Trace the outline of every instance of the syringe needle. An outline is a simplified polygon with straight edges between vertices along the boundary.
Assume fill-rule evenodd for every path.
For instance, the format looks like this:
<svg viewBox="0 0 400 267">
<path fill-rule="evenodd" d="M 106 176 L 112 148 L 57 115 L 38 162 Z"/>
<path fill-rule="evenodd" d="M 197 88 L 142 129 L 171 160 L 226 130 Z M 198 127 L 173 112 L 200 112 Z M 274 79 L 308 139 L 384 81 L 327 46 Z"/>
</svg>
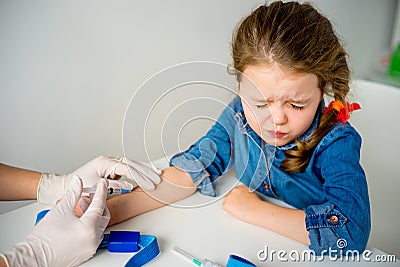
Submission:
<svg viewBox="0 0 400 267">
<path fill-rule="evenodd" d="M 201 266 L 201 261 L 192 256 L 186 252 L 174 246 L 173 251 L 183 258 L 192 263 L 196 265 L 197 266 Z"/>
<path fill-rule="evenodd" d="M 198 259 L 189 254 L 182 250 L 176 247 L 174 247 L 173 250 L 175 252 L 180 256 L 185 259 L 189 261 L 197 266 L 204 267 L 223 267 L 217 263 L 211 261 L 207 259 L 201 260 Z"/>
</svg>

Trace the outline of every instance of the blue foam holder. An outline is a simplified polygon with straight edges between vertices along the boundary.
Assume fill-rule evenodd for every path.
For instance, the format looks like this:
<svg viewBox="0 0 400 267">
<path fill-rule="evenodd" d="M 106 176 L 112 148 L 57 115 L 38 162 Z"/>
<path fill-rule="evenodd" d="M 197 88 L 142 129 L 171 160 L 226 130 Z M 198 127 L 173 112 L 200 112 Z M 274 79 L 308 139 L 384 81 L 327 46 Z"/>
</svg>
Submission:
<svg viewBox="0 0 400 267">
<path fill-rule="evenodd" d="M 110 231 L 108 243 L 108 251 L 113 252 L 137 252 L 139 249 L 138 243 L 140 234 L 140 232 L 134 231 Z"/>
<path fill-rule="evenodd" d="M 226 267 L 256 267 L 256 265 L 246 259 L 236 255 L 230 255 L 227 262 Z"/>
<path fill-rule="evenodd" d="M 44 217 L 50 210 L 46 209 L 47 210 L 43 210 L 38 213 L 36 218 L 35 225 L 37 225 Z"/>
</svg>

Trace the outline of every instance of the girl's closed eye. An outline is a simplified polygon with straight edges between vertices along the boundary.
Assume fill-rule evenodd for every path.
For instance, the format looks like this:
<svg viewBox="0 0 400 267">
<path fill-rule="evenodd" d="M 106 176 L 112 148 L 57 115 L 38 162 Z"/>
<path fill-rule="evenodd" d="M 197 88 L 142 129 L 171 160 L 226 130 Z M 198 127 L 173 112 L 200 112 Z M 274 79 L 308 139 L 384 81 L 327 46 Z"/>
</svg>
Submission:
<svg viewBox="0 0 400 267">
<path fill-rule="evenodd" d="M 301 106 L 293 104 L 290 104 L 293 109 L 298 110 L 302 110 L 306 107 L 305 106 Z"/>
<path fill-rule="evenodd" d="M 267 103 L 263 104 L 255 105 L 258 109 L 264 109 L 268 107 L 268 104 Z"/>
</svg>

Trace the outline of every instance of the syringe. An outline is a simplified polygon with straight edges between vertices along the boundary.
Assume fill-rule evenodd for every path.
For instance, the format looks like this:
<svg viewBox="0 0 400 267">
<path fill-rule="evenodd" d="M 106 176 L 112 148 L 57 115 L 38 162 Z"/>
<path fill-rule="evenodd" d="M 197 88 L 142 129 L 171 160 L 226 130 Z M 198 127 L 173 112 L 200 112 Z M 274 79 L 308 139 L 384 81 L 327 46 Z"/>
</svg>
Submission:
<svg viewBox="0 0 400 267">
<path fill-rule="evenodd" d="M 122 189 L 116 188 L 107 188 L 107 193 L 110 194 L 123 194 L 131 192 L 131 190 Z M 96 186 L 94 186 L 90 188 L 83 188 L 82 193 L 95 193 L 96 191 Z"/>
<path fill-rule="evenodd" d="M 209 260 L 208 259 L 200 260 L 194 257 L 182 250 L 174 246 L 173 251 L 186 260 L 192 263 L 197 266 L 204 267 L 223 267 L 220 264 L 212 262 Z"/>
</svg>

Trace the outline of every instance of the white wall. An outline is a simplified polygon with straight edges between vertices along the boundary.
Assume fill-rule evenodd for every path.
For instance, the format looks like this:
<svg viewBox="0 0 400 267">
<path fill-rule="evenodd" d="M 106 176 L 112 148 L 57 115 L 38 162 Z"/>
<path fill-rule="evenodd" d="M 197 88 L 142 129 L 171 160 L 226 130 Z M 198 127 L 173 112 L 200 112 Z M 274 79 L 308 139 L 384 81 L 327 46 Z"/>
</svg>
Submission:
<svg viewBox="0 0 400 267">
<path fill-rule="evenodd" d="M 239 1 L 167 1 L 56 1 L 43 0 L 39 1 L 0 1 L 0 118 L 2 129 L 0 136 L 0 161 L 31 168 L 62 172 L 70 171 L 99 154 L 122 155 L 122 123 L 125 110 L 132 95 L 147 78 L 164 68 L 177 63 L 195 60 L 209 60 L 228 63 L 230 33 L 236 22 L 256 4 Z M 134 157 L 142 160 L 146 159 L 144 151 L 140 150 Z"/>
<path fill-rule="evenodd" d="M 229 43 L 232 29 L 241 18 L 262 1 L 123 1 L 89 0 L 85 1 L 17 0 L 0 0 L 0 119 L 2 130 L 0 134 L 0 161 L 24 167 L 51 171 L 66 172 L 74 169 L 86 161 L 100 154 L 122 155 L 122 125 L 124 113 L 132 95 L 145 80 L 155 73 L 174 64 L 196 60 L 207 60 L 230 64 Z M 373 0 L 345 0 L 325 1 L 314 1 L 323 13 L 335 20 L 339 32 L 346 41 L 353 69 L 358 76 L 366 75 L 371 55 L 376 48 L 389 44 L 394 0 L 377 1 Z M 138 148 L 131 156 L 141 160 L 147 160 L 144 149 Z M 138 128 L 137 138 L 141 136 L 143 130 Z M 202 134 L 193 129 L 193 137 Z"/>
<path fill-rule="evenodd" d="M 400 110 L 398 103 L 400 100 L 400 90 L 396 87 L 363 80 L 357 80 L 352 86 L 352 92 L 362 107 L 360 111 L 354 112 L 350 120 L 353 126 L 358 130 L 362 137 L 361 162 L 364 168 L 367 177 L 371 207 L 372 223 L 371 233 L 369 241 L 372 245 L 390 254 L 394 254 L 400 258 L 400 229 L 398 226 L 399 215 L 397 211 L 400 200 L 400 196 L 397 191 L 400 186 L 397 150 L 400 146 L 400 124 L 391 122 L 397 121 Z"/>
<path fill-rule="evenodd" d="M 396 12 L 395 15 L 394 24 L 392 36 L 391 41 L 391 47 L 394 48 L 400 43 L 400 5 L 398 1 L 397 2 Z"/>
<path fill-rule="evenodd" d="M 326 13 L 329 18 L 333 19 L 336 28 L 341 37 L 350 56 L 350 63 L 353 73 L 353 77 L 363 78 L 367 78 L 370 74 L 372 66 L 377 57 L 382 56 L 382 52 L 386 50 L 390 47 L 396 3 L 396 0 L 386 0 L 382 1 L 370 0 L 338 0 L 330 1 L 322 0 L 312 1 L 319 6 L 322 12 Z"/>
<path fill-rule="evenodd" d="M 143 82 L 152 75 L 169 66 L 188 61 L 201 60 L 230 63 L 229 44 L 232 30 L 238 21 L 262 1 L 225 0 L 181 1 L 76 0 L 70 1 L 35 0 L 0 0 L 0 162 L 33 169 L 67 173 L 100 154 L 117 156 L 122 154 L 122 128 L 124 115 L 131 98 Z M 374 52 L 389 46 L 396 0 L 315 0 L 316 4 L 322 12 L 335 21 L 336 28 L 345 41 L 350 57 L 350 62 L 356 77 L 367 77 Z M 139 110 L 138 114 L 129 113 L 129 120 L 125 137 L 130 157 L 145 161 L 147 157 L 143 144 L 143 122 L 147 113 Z M 202 119 L 192 123 L 181 132 L 182 139 L 176 142 L 176 134 L 166 135 L 165 144 L 178 144 L 185 147 L 203 133 L 213 120 Z M 178 121 L 194 110 L 205 116 L 211 114 L 218 115 L 222 105 L 205 106 L 191 104 L 188 112 L 180 110 L 171 117 Z M 162 85 L 164 80 L 160 80 L 157 86 L 140 91 L 142 98 L 135 102 L 134 108 L 144 108 L 154 101 L 154 94 Z M 225 101 L 231 97 L 232 93 L 216 87 L 201 86 L 201 92 L 197 97 L 211 96 Z M 149 129 L 146 138 L 152 159 L 162 155 L 158 144 L 159 134 Z M 154 126 L 160 125 L 171 108 L 167 106 L 152 118 Z M 177 78 L 174 73 L 170 82 Z"/>
</svg>

